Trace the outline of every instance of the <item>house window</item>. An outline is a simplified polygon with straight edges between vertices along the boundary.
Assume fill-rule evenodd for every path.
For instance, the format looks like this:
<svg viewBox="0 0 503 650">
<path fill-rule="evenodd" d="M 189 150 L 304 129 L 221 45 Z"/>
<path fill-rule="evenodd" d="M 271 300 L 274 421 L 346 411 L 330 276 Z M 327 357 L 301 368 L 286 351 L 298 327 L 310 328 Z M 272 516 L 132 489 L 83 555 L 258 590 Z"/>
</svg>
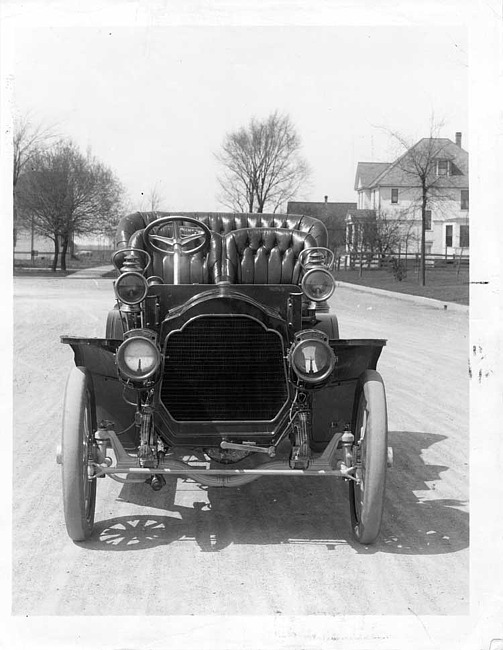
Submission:
<svg viewBox="0 0 503 650">
<path fill-rule="evenodd" d="M 391 190 L 391 203 L 393 204 L 397 204 L 398 202 L 398 189 L 394 188 L 392 189 Z"/>
<path fill-rule="evenodd" d="M 445 242 L 446 248 L 451 248 L 453 244 L 453 226 L 451 225 L 446 225 L 445 230 Z"/>
<path fill-rule="evenodd" d="M 463 248 L 469 248 L 469 226 L 467 225 L 461 225 L 460 228 L 460 247 Z"/>
<path fill-rule="evenodd" d="M 461 190 L 461 210 L 469 210 L 469 190 Z"/>
<path fill-rule="evenodd" d="M 431 214 L 431 210 L 426 210 L 425 213 L 425 230 L 431 230 L 432 228 Z"/>
<path fill-rule="evenodd" d="M 441 160 L 437 160 L 437 175 L 449 175 L 449 161 L 447 160 L 439 159 Z"/>
</svg>

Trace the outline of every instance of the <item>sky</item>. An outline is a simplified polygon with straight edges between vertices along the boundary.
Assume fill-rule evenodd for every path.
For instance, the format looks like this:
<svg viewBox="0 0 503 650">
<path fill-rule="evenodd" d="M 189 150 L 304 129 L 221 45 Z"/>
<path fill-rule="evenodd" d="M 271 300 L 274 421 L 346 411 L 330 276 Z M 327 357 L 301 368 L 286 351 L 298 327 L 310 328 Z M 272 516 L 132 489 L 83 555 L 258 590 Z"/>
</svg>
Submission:
<svg viewBox="0 0 503 650">
<path fill-rule="evenodd" d="M 302 141 L 302 153 L 312 170 L 311 181 L 295 198 L 301 200 L 355 201 L 354 181 L 357 161 L 391 161 L 399 151 L 388 130 L 405 135 L 412 143 L 429 134 L 431 118 L 445 122 L 440 135 L 454 139 L 455 131 L 463 132 L 463 146 L 468 149 L 468 49 L 466 28 L 458 25 L 344 26 L 278 25 L 264 26 L 231 25 L 163 26 L 154 23 L 135 25 L 39 25 L 23 21 L 16 24 L 13 42 L 14 110 L 39 122 L 53 125 L 62 136 L 71 138 L 85 151 L 88 147 L 101 160 L 112 168 L 125 186 L 133 209 L 140 208 L 154 188 L 163 199 L 162 208 L 169 210 L 223 210 L 218 198 L 218 164 L 215 157 L 226 133 L 247 124 L 252 117 L 265 118 L 274 111 L 289 115 Z"/>
</svg>

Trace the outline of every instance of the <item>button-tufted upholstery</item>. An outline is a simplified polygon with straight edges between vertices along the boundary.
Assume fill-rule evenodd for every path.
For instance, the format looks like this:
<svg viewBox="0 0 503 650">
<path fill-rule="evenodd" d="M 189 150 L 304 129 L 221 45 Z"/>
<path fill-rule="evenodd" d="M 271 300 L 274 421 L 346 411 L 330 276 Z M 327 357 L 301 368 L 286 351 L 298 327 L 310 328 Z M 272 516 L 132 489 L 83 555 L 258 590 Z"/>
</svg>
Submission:
<svg viewBox="0 0 503 650">
<path fill-rule="evenodd" d="M 211 213 L 189 212 L 136 212 L 122 218 L 117 228 L 116 237 L 116 250 L 132 246 L 146 251 L 142 233 L 148 224 L 164 216 L 185 216 L 197 219 L 208 226 L 213 233 L 209 254 L 200 253 L 190 256 L 182 256 L 180 266 L 182 284 L 202 283 L 207 284 L 216 283 L 227 276 L 232 282 L 251 283 L 296 283 L 301 272 L 297 261 L 298 255 L 304 246 L 327 246 L 327 232 L 324 224 L 317 219 L 306 215 L 286 215 L 263 213 Z M 173 257 L 154 252 L 151 268 L 147 270 L 147 275 L 159 275 L 167 283 L 173 283 Z M 224 250 L 221 236 L 225 237 L 230 253 Z M 231 236 L 234 232 L 239 233 L 236 237 Z M 120 255 L 117 261 L 120 267 Z"/>
<path fill-rule="evenodd" d="M 298 259 L 301 251 L 317 245 L 313 235 L 295 230 L 259 227 L 239 229 L 228 233 L 223 238 L 223 248 L 224 256 L 222 272 L 224 278 L 232 283 L 245 284 L 298 284 L 302 269 Z"/>
<path fill-rule="evenodd" d="M 231 231 L 244 228 L 257 227 L 284 228 L 290 230 L 297 230 L 311 234 L 319 246 L 327 247 L 328 238 L 325 226 L 321 221 L 313 217 L 306 215 L 259 213 L 228 213 L 178 212 L 136 212 L 122 218 L 118 226 L 116 236 L 116 245 L 118 249 L 126 247 L 131 237 L 137 230 L 144 229 L 148 224 L 157 219 L 166 216 L 188 216 L 199 220 L 207 225 L 211 231 L 223 235 Z"/>
</svg>

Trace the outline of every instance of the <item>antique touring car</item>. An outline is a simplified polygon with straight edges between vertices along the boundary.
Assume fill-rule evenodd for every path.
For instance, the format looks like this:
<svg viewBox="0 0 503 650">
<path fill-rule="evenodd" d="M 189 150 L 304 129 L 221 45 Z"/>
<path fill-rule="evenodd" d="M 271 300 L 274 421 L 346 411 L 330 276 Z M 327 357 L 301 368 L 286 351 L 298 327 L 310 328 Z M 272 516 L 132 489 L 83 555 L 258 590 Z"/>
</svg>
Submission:
<svg viewBox="0 0 503 650">
<path fill-rule="evenodd" d="M 261 476 L 338 477 L 349 483 L 349 502 L 353 536 L 364 545 L 375 541 L 379 533 L 383 509 L 386 470 L 392 455 L 387 446 L 387 415 L 384 385 L 376 367 L 384 339 L 340 339 L 336 316 L 329 311 L 328 301 L 334 291 L 333 254 L 327 247 L 327 232 L 322 222 L 309 216 L 266 214 L 186 213 L 149 213 L 128 214 L 119 224 L 113 262 L 119 274 L 114 285 L 116 304 L 108 315 L 105 338 L 61 337 L 74 351 L 75 363 L 66 385 L 62 440 L 56 459 L 62 466 L 64 512 L 68 535 L 77 542 L 92 535 L 98 479 L 106 475 L 120 482 L 147 482 L 155 491 L 164 487 L 166 476 L 185 476 L 207 486 L 240 486 Z"/>
</svg>

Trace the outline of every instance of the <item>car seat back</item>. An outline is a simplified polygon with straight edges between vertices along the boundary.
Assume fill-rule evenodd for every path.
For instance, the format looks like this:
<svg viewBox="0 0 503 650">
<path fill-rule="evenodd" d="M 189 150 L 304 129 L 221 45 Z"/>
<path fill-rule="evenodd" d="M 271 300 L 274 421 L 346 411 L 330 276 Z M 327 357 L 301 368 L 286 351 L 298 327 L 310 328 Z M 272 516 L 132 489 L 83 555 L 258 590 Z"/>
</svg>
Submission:
<svg viewBox="0 0 503 650">
<path fill-rule="evenodd" d="M 277 228 L 246 228 L 230 231 L 223 239 L 223 252 L 222 277 L 232 283 L 243 284 L 297 284 L 300 280 L 302 269 L 299 262 L 299 254 L 306 248 L 315 247 L 317 243 L 312 235 L 300 231 Z"/>
<path fill-rule="evenodd" d="M 123 217 L 118 224 L 116 235 L 116 245 L 118 249 L 127 246 L 130 239 L 135 232 L 144 228 L 153 221 L 165 216 L 185 216 L 194 218 L 199 220 L 208 226 L 212 232 L 222 235 L 237 229 L 262 227 L 271 228 L 279 228 L 304 232 L 313 236 L 318 246 L 326 247 L 328 239 L 326 228 L 322 221 L 307 215 L 264 213 L 234 213 L 212 212 L 136 212 Z"/>
</svg>

